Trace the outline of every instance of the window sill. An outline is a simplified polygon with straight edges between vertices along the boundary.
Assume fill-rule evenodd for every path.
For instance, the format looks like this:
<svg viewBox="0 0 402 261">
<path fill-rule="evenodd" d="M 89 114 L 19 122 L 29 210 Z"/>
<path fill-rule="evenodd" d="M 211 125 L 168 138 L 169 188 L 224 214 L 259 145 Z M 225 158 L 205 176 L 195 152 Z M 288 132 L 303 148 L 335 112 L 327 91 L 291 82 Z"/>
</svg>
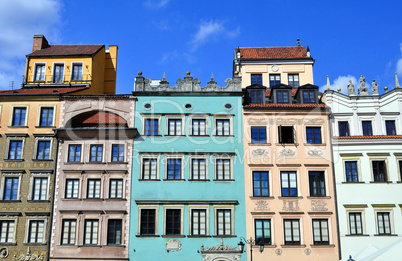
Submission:
<svg viewBox="0 0 402 261">
<path fill-rule="evenodd" d="M 125 248 L 126 246 L 127 245 L 117 244 L 111 244 L 107 245 L 103 245 L 101 246 L 107 248 L 110 247 L 114 247 Z"/>
<path fill-rule="evenodd" d="M 208 182 L 211 180 L 207 179 L 188 179 L 188 181 L 195 182 Z"/>
<path fill-rule="evenodd" d="M 168 137 L 186 137 L 186 135 L 170 135 L 166 134 L 163 136 Z"/>
<path fill-rule="evenodd" d="M 368 234 L 347 234 L 344 236 L 351 237 L 366 237 L 371 235 Z"/>
<path fill-rule="evenodd" d="M 56 128 L 56 126 L 35 126 L 35 128 Z"/>
<path fill-rule="evenodd" d="M 187 236 L 183 235 L 161 235 L 162 238 L 184 238 Z"/>
<path fill-rule="evenodd" d="M 160 237 L 160 235 L 136 235 L 136 237 L 138 237 L 151 238 L 156 237 Z"/>
<path fill-rule="evenodd" d="M 47 243 L 23 243 L 23 245 L 28 246 L 43 245 L 47 245 Z"/>
<path fill-rule="evenodd" d="M 279 146 L 297 146 L 300 144 L 296 143 L 277 143 L 274 145 Z"/>
<path fill-rule="evenodd" d="M 270 245 L 264 245 L 264 249 L 267 248 L 275 248 L 278 246 L 276 245 L 268 244 Z M 259 248 L 259 246 L 258 245 L 254 245 L 251 247 L 255 248 Z"/>
<path fill-rule="evenodd" d="M 18 203 L 23 201 L 19 200 L 5 200 L 4 199 L 0 200 L 0 202 L 8 203 L 6 202 L 13 203 Z"/>
<path fill-rule="evenodd" d="M 328 144 L 324 143 L 304 143 L 304 146 L 325 146 Z"/>
<path fill-rule="evenodd" d="M 258 200 L 263 199 L 273 199 L 276 197 L 270 196 L 251 196 L 248 198 L 253 199 L 260 199 Z"/>
<path fill-rule="evenodd" d="M 341 184 L 363 184 L 366 182 L 362 181 L 357 181 L 351 182 L 343 181 L 345 182 L 341 182 Z"/>
<path fill-rule="evenodd" d="M 208 133 L 207 135 L 187 135 L 190 137 L 209 137 Z"/>
<path fill-rule="evenodd" d="M 53 159 L 32 159 L 32 161 L 43 161 L 47 162 L 54 161 Z"/>
<path fill-rule="evenodd" d="M 8 126 L 8 128 L 28 128 L 28 126 Z"/>
<path fill-rule="evenodd" d="M 186 237 L 191 238 L 208 238 L 212 236 L 210 235 L 189 235 Z"/>
<path fill-rule="evenodd" d="M 230 137 L 234 137 L 234 135 L 213 135 L 214 137 L 221 138 Z"/>
<path fill-rule="evenodd" d="M 141 135 L 141 137 L 162 137 L 162 135 L 158 135 L 160 134 L 156 135 Z"/>
<path fill-rule="evenodd" d="M 374 236 L 378 236 L 383 237 L 390 236 L 394 237 L 399 235 L 397 234 L 374 234 Z"/>
<path fill-rule="evenodd" d="M 167 182 L 174 181 L 172 182 L 176 181 L 180 181 L 181 182 L 186 180 L 184 179 L 163 179 L 163 181 L 169 181 Z"/>
<path fill-rule="evenodd" d="M 303 197 L 301 196 L 279 196 L 278 199 L 303 199 Z"/>
<path fill-rule="evenodd" d="M 124 161 L 113 161 L 109 162 L 105 162 L 108 164 L 128 164 L 128 162 Z"/>
<path fill-rule="evenodd" d="M 105 200 L 120 201 L 127 201 L 127 199 L 125 198 L 105 198 L 107 199 L 103 199 Z"/>
<path fill-rule="evenodd" d="M 331 199 L 331 197 L 329 196 L 307 196 L 307 199 Z"/>
<path fill-rule="evenodd" d="M 310 247 L 315 248 L 320 248 L 331 247 L 335 247 L 335 245 L 333 244 L 327 244 L 317 245 L 311 244 Z"/>
<path fill-rule="evenodd" d="M 34 203 L 48 203 L 51 201 L 49 200 L 34 200 L 28 199 L 27 202 Z"/>
<path fill-rule="evenodd" d="M 25 160 L 23 159 L 6 159 L 5 157 L 4 161 L 10 162 L 14 161 L 17 162 L 21 162 Z"/>
<path fill-rule="evenodd" d="M 292 247 L 297 248 L 304 248 L 307 246 L 303 244 L 295 245 L 297 244 L 293 245 L 281 245 L 282 248 L 294 248 Z"/>
<path fill-rule="evenodd" d="M 0 245 L 3 246 L 13 246 L 18 244 L 15 242 L 0 242 Z"/>
<path fill-rule="evenodd" d="M 159 179 L 138 179 L 138 181 L 143 182 L 158 182 L 161 180 Z"/>
<path fill-rule="evenodd" d="M 64 162 L 64 165 L 75 164 L 82 164 L 85 162 L 77 161 L 67 161 L 69 162 Z"/>
<path fill-rule="evenodd" d="M 219 179 L 213 179 L 213 181 L 218 182 L 232 182 L 236 180 L 233 179 L 227 179 L 223 180 Z"/>
<path fill-rule="evenodd" d="M 211 237 L 216 238 L 234 238 L 238 236 L 234 235 L 214 235 Z"/>
<path fill-rule="evenodd" d="M 371 181 L 368 183 L 372 183 L 385 184 L 390 184 L 393 182 L 391 181 Z"/>
<path fill-rule="evenodd" d="M 100 248 L 103 246 L 99 245 L 76 245 L 79 247 L 95 247 Z"/>
<path fill-rule="evenodd" d="M 107 162 L 101 161 L 88 161 L 90 162 L 86 162 L 86 164 L 107 164 Z"/>
<path fill-rule="evenodd" d="M 248 143 L 249 146 L 271 146 L 271 143 Z"/>
</svg>

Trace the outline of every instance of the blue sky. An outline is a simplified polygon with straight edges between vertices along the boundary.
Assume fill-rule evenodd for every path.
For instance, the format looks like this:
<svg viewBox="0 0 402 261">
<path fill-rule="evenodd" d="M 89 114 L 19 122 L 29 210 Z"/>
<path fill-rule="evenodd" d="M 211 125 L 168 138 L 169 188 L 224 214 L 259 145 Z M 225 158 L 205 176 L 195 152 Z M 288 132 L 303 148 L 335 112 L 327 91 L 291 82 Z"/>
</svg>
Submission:
<svg viewBox="0 0 402 261">
<path fill-rule="evenodd" d="M 190 1 L 179 0 L 111 1 L 91 0 L 87 1 L 35 0 L 1 0 L 0 5 L 0 75 L 0 89 L 9 89 L 9 81 L 16 81 L 20 86 L 24 72 L 25 55 L 31 52 L 33 38 L 33 34 L 44 34 L 50 44 L 93 44 L 118 45 L 117 93 L 131 93 L 135 76 L 139 70 L 143 71 L 143 76 L 154 79 L 161 79 L 164 72 L 171 86 L 189 70 L 192 76 L 200 79 L 202 87 L 208 82 L 212 72 L 219 85 L 224 86 L 224 79 L 232 77 L 233 50 L 238 46 L 245 47 L 276 46 L 295 46 L 297 37 L 301 39 L 301 44 L 310 47 L 312 56 L 316 59 L 314 67 L 314 83 L 320 87 L 326 85 L 326 74 L 330 75 L 331 83 L 335 89 L 339 88 L 346 89 L 348 79 L 358 80 L 360 73 L 364 75 L 369 86 L 374 77 L 382 91 L 384 87 L 394 88 L 394 73 L 397 72 L 402 83 L 402 25 L 400 11 L 402 7 L 402 1 L 296 1 L 292 0 L 262 1 L 218 0 Z"/>
</svg>

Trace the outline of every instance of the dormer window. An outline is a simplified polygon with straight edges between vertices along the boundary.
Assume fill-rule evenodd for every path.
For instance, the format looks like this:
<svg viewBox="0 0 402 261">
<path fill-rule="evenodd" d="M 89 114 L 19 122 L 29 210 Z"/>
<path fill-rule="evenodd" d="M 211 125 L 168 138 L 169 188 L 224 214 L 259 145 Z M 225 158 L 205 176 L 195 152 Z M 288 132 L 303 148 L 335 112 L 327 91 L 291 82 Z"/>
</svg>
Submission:
<svg viewBox="0 0 402 261">
<path fill-rule="evenodd" d="M 45 81 L 45 64 L 36 64 L 35 67 L 34 81 Z"/>
<path fill-rule="evenodd" d="M 317 102 L 315 100 L 315 91 L 313 90 L 304 90 L 303 93 L 303 103 L 313 103 Z"/>
<path fill-rule="evenodd" d="M 64 83 L 64 64 L 54 64 L 53 81 L 53 83 L 57 83 L 59 84 Z"/>
<path fill-rule="evenodd" d="M 249 97 L 250 103 L 252 103 L 263 104 L 264 102 L 265 90 L 261 89 L 257 89 L 259 90 L 249 90 L 248 93 L 249 93 Z"/>
<path fill-rule="evenodd" d="M 276 99 L 277 103 L 289 103 L 289 91 L 287 90 L 276 90 Z"/>
<path fill-rule="evenodd" d="M 72 66 L 72 79 L 73 81 L 82 80 L 82 63 L 74 63 Z"/>
</svg>

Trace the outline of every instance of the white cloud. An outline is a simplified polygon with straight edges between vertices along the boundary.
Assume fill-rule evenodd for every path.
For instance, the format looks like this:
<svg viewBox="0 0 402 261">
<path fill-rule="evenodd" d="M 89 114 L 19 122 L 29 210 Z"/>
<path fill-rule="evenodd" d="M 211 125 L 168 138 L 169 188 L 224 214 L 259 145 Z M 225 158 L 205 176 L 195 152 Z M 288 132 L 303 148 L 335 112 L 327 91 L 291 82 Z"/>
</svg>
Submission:
<svg viewBox="0 0 402 261">
<path fill-rule="evenodd" d="M 50 42 L 54 42 L 59 32 L 58 28 L 61 23 L 61 9 L 62 5 L 60 0 L 2 0 L 0 3 L 0 62 L 0 89 L 8 89 L 9 81 L 17 81 L 19 85 L 21 82 L 21 77 L 24 73 L 25 55 L 30 53 L 32 50 L 33 35 L 38 34 L 44 34 Z"/>
<path fill-rule="evenodd" d="M 191 42 L 192 46 L 192 50 L 194 51 L 201 45 L 208 41 L 217 41 L 221 37 L 229 38 L 233 38 L 237 37 L 240 33 L 240 29 L 239 27 L 234 30 L 229 30 L 225 27 L 223 22 L 221 21 L 215 21 L 211 20 L 209 21 L 202 21 L 199 26 L 198 30 L 195 34 Z"/>
<path fill-rule="evenodd" d="M 160 1 L 154 0 L 148 0 L 144 2 L 144 6 L 145 6 L 150 9 L 159 9 L 164 7 L 168 4 L 170 0 L 158 0 Z"/>
<path fill-rule="evenodd" d="M 402 76 L 402 58 L 398 60 L 397 63 L 396 67 L 396 71 L 398 75 L 398 76 Z M 402 42 L 400 45 L 400 50 L 402 55 Z"/>
<path fill-rule="evenodd" d="M 189 64 L 193 64 L 197 62 L 197 58 L 193 55 L 187 52 L 178 52 L 176 49 L 175 51 L 164 53 L 161 58 L 158 62 L 160 64 L 166 64 L 173 61 L 173 62 L 184 61 L 188 63 Z"/>
</svg>

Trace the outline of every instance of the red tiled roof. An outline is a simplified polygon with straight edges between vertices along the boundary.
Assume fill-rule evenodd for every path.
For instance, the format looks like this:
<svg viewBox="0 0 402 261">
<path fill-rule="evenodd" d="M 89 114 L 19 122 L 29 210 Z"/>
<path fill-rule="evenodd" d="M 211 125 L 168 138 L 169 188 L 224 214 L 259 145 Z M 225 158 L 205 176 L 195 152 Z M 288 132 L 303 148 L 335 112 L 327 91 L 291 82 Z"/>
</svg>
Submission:
<svg viewBox="0 0 402 261">
<path fill-rule="evenodd" d="M 100 50 L 105 45 L 52 45 L 48 47 L 40 50 L 36 50 L 27 56 L 38 56 L 59 55 L 90 55 L 94 54 Z"/>
<path fill-rule="evenodd" d="M 402 135 L 373 135 L 369 136 L 347 136 L 333 137 L 333 139 L 402 139 Z"/>
<path fill-rule="evenodd" d="M 277 107 L 282 108 L 315 108 L 319 107 L 322 108 L 326 108 L 326 105 L 324 104 L 247 104 L 249 105 L 245 105 L 244 108 L 273 108 Z"/>
<path fill-rule="evenodd" d="M 241 47 L 240 49 L 241 59 L 288 59 L 307 58 L 307 51 L 305 47 L 302 46 L 298 47 Z"/>
<path fill-rule="evenodd" d="M 73 127 L 100 127 L 121 126 L 127 126 L 127 121 L 118 115 L 108 112 L 95 111 L 93 112 L 87 113 L 80 115 L 77 116 L 73 121 Z"/>
<path fill-rule="evenodd" d="M 296 88 L 292 89 L 291 88 L 291 93 L 292 97 L 295 96 L 296 93 L 298 89 Z M 272 89 L 267 88 L 265 94 L 266 97 L 270 96 L 271 91 Z"/>
<path fill-rule="evenodd" d="M 87 87 L 73 87 L 69 88 L 27 88 L 12 90 L 4 90 L 0 91 L 0 95 L 14 95 L 25 94 L 29 94 L 33 95 L 34 94 L 61 94 L 72 93 L 83 90 L 89 88 Z"/>
</svg>

